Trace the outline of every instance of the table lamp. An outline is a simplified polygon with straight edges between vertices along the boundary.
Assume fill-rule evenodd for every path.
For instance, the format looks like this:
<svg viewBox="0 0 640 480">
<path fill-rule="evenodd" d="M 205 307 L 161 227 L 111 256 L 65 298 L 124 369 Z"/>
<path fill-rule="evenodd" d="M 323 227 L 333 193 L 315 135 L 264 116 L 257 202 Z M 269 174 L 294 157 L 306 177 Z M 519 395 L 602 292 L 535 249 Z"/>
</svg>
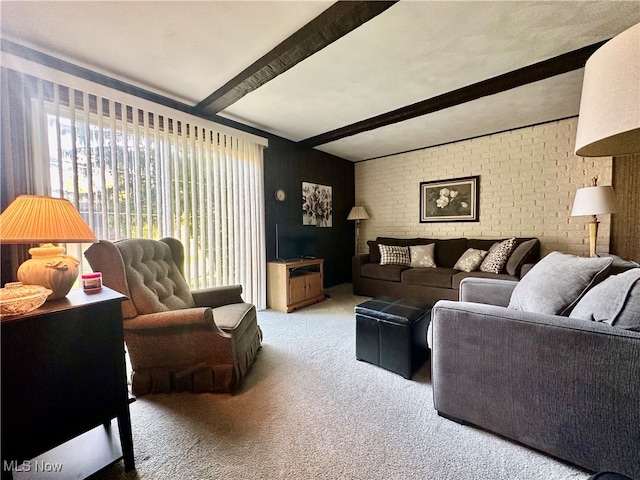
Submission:
<svg viewBox="0 0 640 480">
<path fill-rule="evenodd" d="M 592 186 L 578 189 L 576 192 L 571 216 L 592 216 L 592 220 L 589 224 L 589 256 L 596 256 L 596 249 L 598 225 L 597 215 L 604 214 L 615 213 L 616 209 L 613 188 L 610 186 L 597 186 L 597 177 L 592 178 Z"/>
<path fill-rule="evenodd" d="M 32 258 L 20 265 L 17 274 L 19 281 L 26 285 L 40 285 L 53 291 L 46 301 L 65 297 L 77 279 L 79 260 L 72 256 L 65 255 L 65 248 L 52 243 L 92 243 L 98 240 L 72 204 L 67 199 L 42 196 L 22 195 L 14 200 L 0 216 L 0 244 L 27 244 L 42 243 L 42 246 L 31 248 L 29 252 Z"/>
<path fill-rule="evenodd" d="M 356 224 L 355 237 L 355 255 L 359 254 L 358 253 L 359 224 L 360 220 L 365 220 L 370 218 L 364 206 L 354 206 L 351 210 L 348 216 L 347 220 L 355 220 Z"/>
</svg>

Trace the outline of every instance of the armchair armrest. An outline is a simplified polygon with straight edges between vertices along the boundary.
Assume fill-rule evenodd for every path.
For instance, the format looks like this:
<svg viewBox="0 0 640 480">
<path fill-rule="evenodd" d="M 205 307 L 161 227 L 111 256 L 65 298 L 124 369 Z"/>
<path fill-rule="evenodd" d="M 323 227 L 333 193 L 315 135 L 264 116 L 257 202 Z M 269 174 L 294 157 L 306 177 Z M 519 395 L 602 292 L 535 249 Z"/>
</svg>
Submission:
<svg viewBox="0 0 640 480">
<path fill-rule="evenodd" d="M 212 309 L 207 307 L 197 307 L 185 309 L 168 311 L 139 315 L 133 319 L 125 320 L 123 325 L 125 330 L 136 331 L 147 330 L 145 331 L 176 329 L 186 329 L 190 328 L 215 331 L 222 336 L 229 337 L 229 335 L 218 328 L 214 321 Z"/>
<path fill-rule="evenodd" d="M 640 473 L 640 430 L 629 429 L 629 425 L 640 425 L 640 378 L 637 373 L 640 366 L 640 333 L 610 326 L 606 324 L 557 316 L 518 311 L 491 305 L 463 302 L 438 301 L 432 311 L 432 381 L 435 407 L 441 414 L 471 423 L 594 471 L 612 469 L 636 478 Z"/>
<path fill-rule="evenodd" d="M 197 307 L 209 307 L 213 308 L 225 305 L 237 303 L 243 303 L 242 294 L 242 285 L 230 285 L 228 286 L 223 286 L 215 287 L 193 291 L 191 292 Z"/>
<path fill-rule="evenodd" d="M 509 280 L 485 278 L 466 277 L 460 282 L 459 297 L 460 301 L 468 302 L 481 303 L 506 307 L 509 303 L 512 293 L 518 282 Z"/>
</svg>

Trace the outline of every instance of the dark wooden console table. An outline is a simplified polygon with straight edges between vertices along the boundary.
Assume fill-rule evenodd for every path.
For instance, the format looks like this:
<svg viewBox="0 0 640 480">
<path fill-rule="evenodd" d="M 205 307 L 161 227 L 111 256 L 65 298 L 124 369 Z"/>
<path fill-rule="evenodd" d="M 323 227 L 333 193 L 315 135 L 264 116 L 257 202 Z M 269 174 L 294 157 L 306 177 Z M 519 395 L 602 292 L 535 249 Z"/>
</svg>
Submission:
<svg viewBox="0 0 640 480">
<path fill-rule="evenodd" d="M 88 294 L 81 290 L 72 290 L 65 298 L 48 302 L 35 311 L 22 315 L 2 318 L 1 325 L 2 478 L 20 477 L 24 473 L 38 474 L 38 469 L 60 469 L 61 478 L 82 478 L 122 458 L 127 471 L 135 468 L 125 364 L 121 303 L 126 297 L 105 287 L 100 292 Z M 93 448 L 87 450 L 96 456 L 96 462 L 87 462 L 85 448 L 81 454 L 78 445 L 93 442 L 111 447 L 107 453 Z M 111 440 L 111 421 L 117 417 L 120 445 Z M 79 474 L 75 460 L 82 465 Z M 45 457 L 47 462 L 33 459 Z M 64 445 L 70 445 L 65 453 Z"/>
</svg>

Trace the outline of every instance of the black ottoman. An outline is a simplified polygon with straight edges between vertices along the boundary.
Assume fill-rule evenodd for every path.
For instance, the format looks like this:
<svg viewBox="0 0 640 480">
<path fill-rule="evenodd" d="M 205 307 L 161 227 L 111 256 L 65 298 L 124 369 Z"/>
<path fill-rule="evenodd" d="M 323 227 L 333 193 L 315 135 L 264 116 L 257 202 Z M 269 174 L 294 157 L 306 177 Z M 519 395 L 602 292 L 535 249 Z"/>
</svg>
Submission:
<svg viewBox="0 0 640 480">
<path fill-rule="evenodd" d="M 365 302 L 355 307 L 356 325 L 356 358 L 392 371 L 410 379 L 412 375 L 424 362 L 428 355 L 428 350 L 426 338 L 431 315 L 431 306 L 418 302 L 406 299 L 399 299 L 383 296 Z"/>
</svg>

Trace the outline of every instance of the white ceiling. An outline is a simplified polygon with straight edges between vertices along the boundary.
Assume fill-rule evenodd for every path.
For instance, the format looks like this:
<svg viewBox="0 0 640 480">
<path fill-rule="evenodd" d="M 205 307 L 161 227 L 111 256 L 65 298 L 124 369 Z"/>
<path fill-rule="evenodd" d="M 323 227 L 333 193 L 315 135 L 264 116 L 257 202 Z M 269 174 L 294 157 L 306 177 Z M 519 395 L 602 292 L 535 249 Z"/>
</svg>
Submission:
<svg viewBox="0 0 640 480">
<path fill-rule="evenodd" d="M 640 1 L 493 1 L 489 2 L 459 1 L 440 2 L 402 0 L 371 20 L 225 108 L 218 114 L 296 142 L 485 80 L 608 39 L 640 21 Z M 1 37 L 194 106 L 331 6 L 334 2 L 316 1 L 154 1 L 1 1 Z M 353 162 L 577 115 L 583 73 L 581 69 L 449 108 L 321 145 L 315 147 Z"/>
</svg>

